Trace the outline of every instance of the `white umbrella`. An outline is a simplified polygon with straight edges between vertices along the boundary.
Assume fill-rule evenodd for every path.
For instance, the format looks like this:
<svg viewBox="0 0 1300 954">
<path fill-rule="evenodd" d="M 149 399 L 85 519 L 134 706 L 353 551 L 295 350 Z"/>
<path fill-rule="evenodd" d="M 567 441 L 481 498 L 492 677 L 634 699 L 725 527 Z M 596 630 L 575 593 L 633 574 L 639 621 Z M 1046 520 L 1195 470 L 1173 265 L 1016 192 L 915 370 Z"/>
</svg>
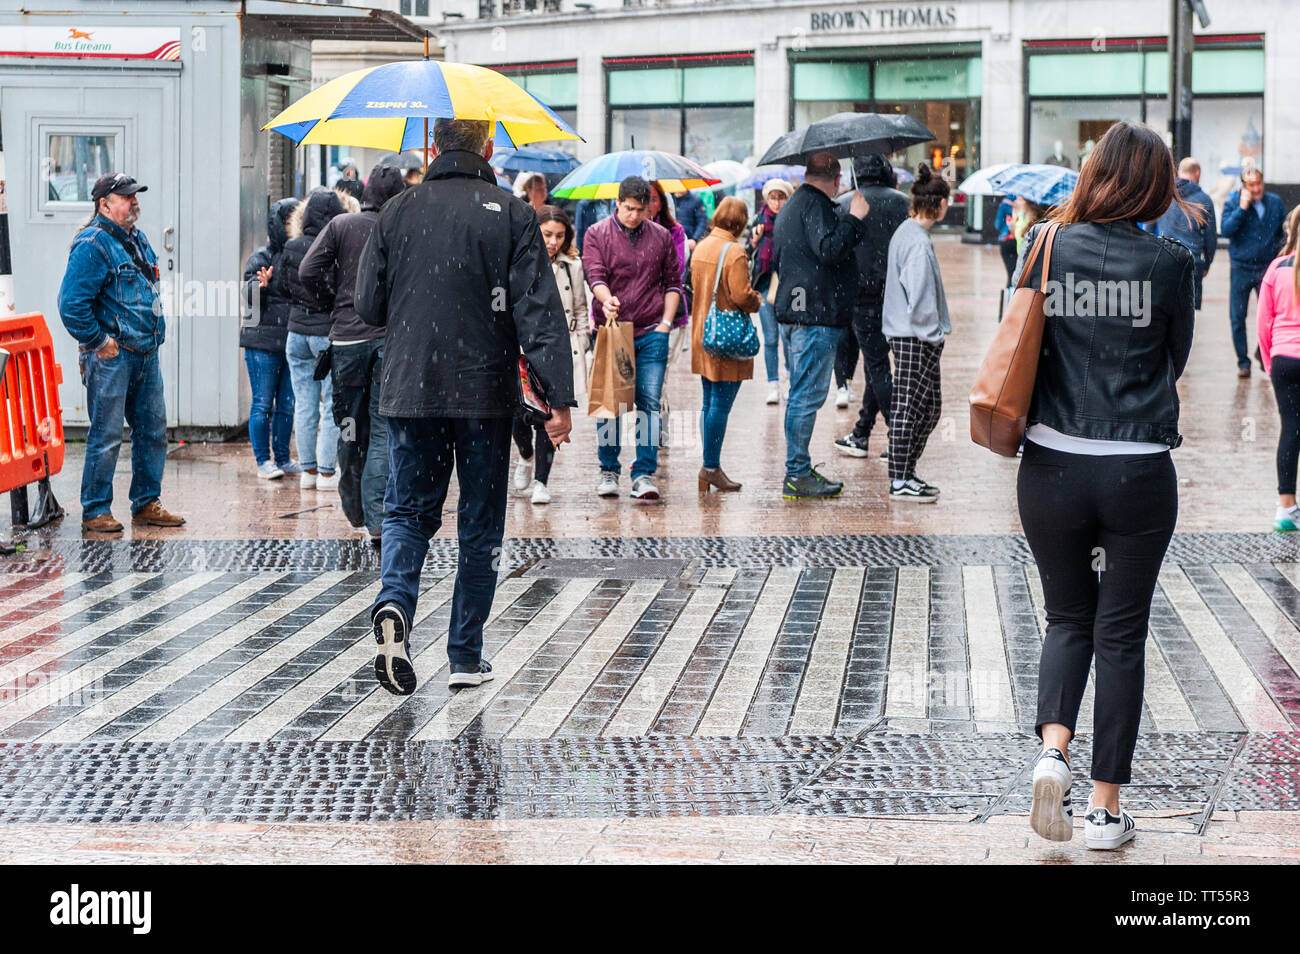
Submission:
<svg viewBox="0 0 1300 954">
<path fill-rule="evenodd" d="M 992 185 L 989 180 L 998 173 L 1010 167 L 1013 163 L 1000 163 L 981 168 L 967 178 L 958 186 L 958 190 L 968 195 L 994 195 L 1003 193 Z"/>
<path fill-rule="evenodd" d="M 705 187 L 712 189 L 724 189 L 732 187 L 750 175 L 751 170 L 743 164 L 733 160 L 724 159 L 705 164 L 704 169 L 721 180 L 717 185 Z"/>
</svg>

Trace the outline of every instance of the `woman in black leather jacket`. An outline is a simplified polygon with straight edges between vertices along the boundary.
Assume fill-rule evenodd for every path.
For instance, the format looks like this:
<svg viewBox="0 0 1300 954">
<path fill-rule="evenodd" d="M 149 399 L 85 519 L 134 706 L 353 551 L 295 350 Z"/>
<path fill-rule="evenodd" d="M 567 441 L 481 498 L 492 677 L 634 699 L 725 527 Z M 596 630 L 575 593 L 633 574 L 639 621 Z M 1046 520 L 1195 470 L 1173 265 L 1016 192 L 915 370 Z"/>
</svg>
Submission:
<svg viewBox="0 0 1300 954">
<path fill-rule="evenodd" d="M 1144 126 L 1121 122 L 1111 127 L 1088 158 L 1071 199 L 1030 231 L 1016 274 L 1022 270 L 1037 237 L 1053 222 L 1060 222 L 1049 265 L 1045 329 L 1017 487 L 1021 522 L 1041 576 L 1048 623 L 1040 664 L 1037 727 L 1045 748 L 1035 767 L 1031 827 L 1049 840 L 1067 840 L 1072 834 L 1067 753 L 1093 659 L 1097 667 L 1092 771 L 1093 787 L 1084 827 L 1088 848 L 1113 848 L 1133 838 L 1133 819 L 1119 807 L 1119 786 L 1128 783 L 1143 701 L 1144 651 L 1152 596 L 1177 517 L 1177 480 L 1169 449 L 1179 446 L 1177 380 L 1185 368 L 1193 336 L 1193 258 L 1182 244 L 1141 231 L 1137 223 L 1157 218 L 1174 202 L 1196 216 L 1175 194 L 1173 158 L 1160 136 Z M 1038 287 L 1041 277 L 1041 253 L 1025 284 Z"/>
</svg>

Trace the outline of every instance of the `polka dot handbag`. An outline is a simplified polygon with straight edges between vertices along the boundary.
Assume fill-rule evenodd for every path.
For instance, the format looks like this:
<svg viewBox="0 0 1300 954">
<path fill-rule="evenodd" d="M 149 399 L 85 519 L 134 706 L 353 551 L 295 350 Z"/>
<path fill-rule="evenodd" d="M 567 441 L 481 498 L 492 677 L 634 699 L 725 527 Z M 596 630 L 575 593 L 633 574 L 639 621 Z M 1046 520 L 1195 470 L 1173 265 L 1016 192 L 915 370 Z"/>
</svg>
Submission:
<svg viewBox="0 0 1300 954">
<path fill-rule="evenodd" d="M 741 360 L 754 357 L 759 352 L 760 342 L 756 328 L 748 315 L 739 309 L 719 310 L 717 306 L 717 293 L 727 250 L 734 243 L 728 242 L 723 247 L 720 253 L 716 272 L 712 303 L 706 317 L 702 334 L 704 350 L 713 357 L 730 360 Z"/>
</svg>

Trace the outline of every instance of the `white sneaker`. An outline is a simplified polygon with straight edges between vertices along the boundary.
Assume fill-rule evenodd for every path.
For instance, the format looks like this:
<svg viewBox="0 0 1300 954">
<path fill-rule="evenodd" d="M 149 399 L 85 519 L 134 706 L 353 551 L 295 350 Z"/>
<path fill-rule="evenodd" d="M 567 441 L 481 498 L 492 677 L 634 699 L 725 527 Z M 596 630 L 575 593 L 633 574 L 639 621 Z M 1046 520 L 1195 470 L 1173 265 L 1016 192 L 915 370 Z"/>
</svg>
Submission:
<svg viewBox="0 0 1300 954">
<path fill-rule="evenodd" d="M 765 403 L 768 405 L 778 405 L 780 402 L 780 388 L 776 385 L 771 385 L 767 394 Z"/>
<path fill-rule="evenodd" d="M 836 403 L 836 408 L 848 408 L 852 396 L 848 386 L 844 386 L 839 388 L 837 392 Z"/>
<path fill-rule="evenodd" d="M 300 489 L 312 489 L 316 488 L 318 475 L 315 472 L 303 471 L 300 476 Z"/>
<path fill-rule="evenodd" d="M 1072 810 L 1069 794 L 1072 780 L 1071 772 L 1062 752 L 1055 748 L 1048 748 L 1042 752 L 1035 765 L 1033 775 L 1033 799 L 1030 816 L 1031 827 L 1037 834 L 1051 841 L 1069 841 L 1073 835 Z"/>
<path fill-rule="evenodd" d="M 642 476 L 634 479 L 630 496 L 637 499 L 658 500 L 660 495 L 652 480 L 647 476 Z"/>
<path fill-rule="evenodd" d="M 1285 508 L 1279 505 L 1276 510 L 1273 530 L 1279 532 L 1291 532 L 1300 529 L 1300 505 L 1290 508 Z"/>
<path fill-rule="evenodd" d="M 257 474 L 260 479 L 269 480 L 274 480 L 282 478 L 286 473 L 270 460 L 268 460 L 258 465 Z"/>
<path fill-rule="evenodd" d="M 516 491 L 522 492 L 528 489 L 532 480 L 532 474 L 533 462 L 530 460 L 521 460 L 516 463 L 513 473 L 513 485 Z"/>
<path fill-rule="evenodd" d="M 1095 807 L 1089 802 L 1084 824 L 1086 845 L 1087 849 L 1102 850 L 1111 850 L 1131 841 L 1135 836 L 1135 823 L 1132 817 L 1121 808 L 1119 815 L 1113 815 L 1104 807 Z"/>
<path fill-rule="evenodd" d="M 315 489 L 318 491 L 330 491 L 337 490 L 340 480 L 339 472 L 328 475 L 318 474 L 316 480 Z"/>
<path fill-rule="evenodd" d="M 531 499 L 531 503 L 535 505 L 548 504 L 551 500 L 547 485 L 535 480 L 532 482 Z"/>
<path fill-rule="evenodd" d="M 618 475 L 613 472 L 602 472 L 596 492 L 600 497 L 615 497 L 619 495 L 618 484 Z"/>
</svg>

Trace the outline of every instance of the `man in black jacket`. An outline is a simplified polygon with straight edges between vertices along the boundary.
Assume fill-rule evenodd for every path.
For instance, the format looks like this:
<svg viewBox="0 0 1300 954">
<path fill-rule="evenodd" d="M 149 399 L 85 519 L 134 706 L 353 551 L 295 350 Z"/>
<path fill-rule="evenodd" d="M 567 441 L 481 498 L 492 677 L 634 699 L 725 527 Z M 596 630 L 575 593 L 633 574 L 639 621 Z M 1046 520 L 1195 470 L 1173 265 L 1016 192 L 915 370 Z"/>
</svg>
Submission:
<svg viewBox="0 0 1300 954">
<path fill-rule="evenodd" d="M 376 677 L 387 690 L 405 696 L 417 686 L 407 646 L 428 542 L 441 525 L 442 508 L 454 466 L 460 487 L 457 521 L 459 552 L 448 637 L 451 688 L 476 686 L 492 678 L 490 665 L 482 658 L 482 631 L 493 600 L 505 520 L 512 419 L 518 407 L 517 361 L 521 348 L 545 389 L 554 413 L 545 430 L 556 445 L 568 441 L 571 406 L 575 406 L 568 325 L 534 210 L 498 187 L 490 166 L 492 125 L 485 121 L 437 119 L 433 136 L 437 154 L 422 182 L 386 204 L 364 249 L 357 278 L 356 309 L 365 323 L 388 328 L 379 409 L 389 423 L 390 465 L 383 526 L 382 586 L 371 615 L 378 648 Z"/>
<path fill-rule="evenodd" d="M 783 496 L 788 499 L 834 497 L 842 491 L 843 483 L 829 480 L 814 470 L 808 450 L 818 410 L 826 400 L 833 361 L 843 330 L 849 324 L 858 288 L 858 271 L 853 249 L 865 238 L 869 204 L 856 189 L 851 196 L 848 215 L 840 215 L 834 202 L 840 174 L 840 163 L 831 153 L 819 152 L 808 158 L 804 180 L 776 219 L 772 265 L 777 277 L 776 316 L 789 367 L 790 384 L 785 421 L 787 452 Z"/>
<path fill-rule="evenodd" d="M 362 211 L 335 216 L 322 230 L 299 266 L 299 277 L 306 290 L 323 307 L 331 309 L 330 341 L 333 420 L 339 429 L 338 454 L 339 490 L 343 512 L 353 526 L 367 528 L 373 543 L 380 541 L 383 516 L 383 499 L 389 471 L 387 423 L 378 411 L 385 329 L 364 323 L 357 314 L 354 298 L 360 257 L 384 204 L 406 188 L 401 169 L 383 163 L 374 167 L 361 195 Z"/>
<path fill-rule="evenodd" d="M 852 314 L 852 326 L 863 357 L 866 380 L 859 419 L 851 433 L 835 441 L 836 448 L 850 456 L 867 457 L 868 440 L 877 412 L 887 424 L 892 391 L 892 380 L 889 346 L 881 328 L 889 244 L 896 229 L 909 217 L 909 198 L 897 189 L 896 175 L 887 157 L 881 153 L 854 158 L 858 191 L 868 202 L 872 211 L 865 221 L 866 237 L 856 248 L 858 291 Z M 850 194 L 837 201 L 842 211 L 848 212 Z"/>
</svg>

